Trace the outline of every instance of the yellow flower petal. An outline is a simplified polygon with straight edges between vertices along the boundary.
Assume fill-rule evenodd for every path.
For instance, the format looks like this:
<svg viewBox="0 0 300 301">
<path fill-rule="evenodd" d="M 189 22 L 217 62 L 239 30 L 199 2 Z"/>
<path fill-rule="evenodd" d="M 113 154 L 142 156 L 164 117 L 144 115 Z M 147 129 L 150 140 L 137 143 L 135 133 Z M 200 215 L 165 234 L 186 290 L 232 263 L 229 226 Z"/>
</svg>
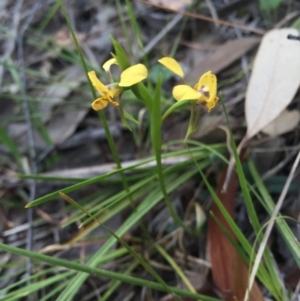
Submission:
<svg viewBox="0 0 300 301">
<path fill-rule="evenodd" d="M 89 71 L 88 74 L 89 78 L 92 83 L 92 84 L 97 91 L 102 95 L 108 92 L 109 91 L 107 87 L 97 78 L 95 71 Z"/>
<path fill-rule="evenodd" d="M 146 67 L 142 64 L 138 64 L 128 68 L 121 73 L 119 85 L 121 87 L 128 87 L 140 82 L 147 77 L 148 73 L 148 71 Z"/>
<path fill-rule="evenodd" d="M 195 90 L 200 93 L 201 96 L 199 98 L 197 102 L 206 106 L 209 112 L 213 109 L 218 101 L 218 97 L 216 96 L 217 90 L 217 79 L 215 75 L 210 72 L 212 71 L 207 72 L 201 76 L 198 82 L 194 87 Z"/>
<path fill-rule="evenodd" d="M 99 98 L 95 100 L 91 105 L 94 110 L 97 111 L 104 110 L 102 109 L 106 108 L 109 102 L 107 99 L 101 98 Z"/>
<path fill-rule="evenodd" d="M 177 101 L 188 100 L 198 100 L 201 95 L 191 87 L 187 85 L 178 85 L 174 87 L 172 92 L 173 96 Z"/>
<path fill-rule="evenodd" d="M 114 98 L 118 96 L 122 93 L 123 90 L 121 89 L 117 86 L 114 86 L 110 88 L 110 95 L 113 99 Z"/>
<path fill-rule="evenodd" d="M 207 97 L 209 101 L 214 101 L 217 91 L 217 79 L 215 75 L 210 72 L 212 71 L 208 71 L 201 76 L 198 82 L 195 86 L 194 89 L 201 93 L 201 92 Z"/>
<path fill-rule="evenodd" d="M 110 101 L 110 104 L 114 106 L 114 107 L 118 107 L 119 105 L 119 103 L 115 101 Z"/>
<path fill-rule="evenodd" d="M 111 71 L 110 70 L 111 65 L 116 64 L 116 65 L 118 64 L 115 58 L 112 58 L 110 59 L 103 64 L 102 68 L 107 72 Z"/>
<path fill-rule="evenodd" d="M 216 97 L 215 98 L 206 103 L 205 105 L 207 108 L 209 113 L 213 108 L 214 108 L 217 103 L 219 99 L 220 98 Z"/>
<path fill-rule="evenodd" d="M 184 74 L 182 69 L 178 62 L 174 59 L 170 57 L 164 57 L 161 59 L 157 61 L 160 63 L 172 72 L 177 75 L 181 77 L 182 79 L 184 76 Z"/>
</svg>

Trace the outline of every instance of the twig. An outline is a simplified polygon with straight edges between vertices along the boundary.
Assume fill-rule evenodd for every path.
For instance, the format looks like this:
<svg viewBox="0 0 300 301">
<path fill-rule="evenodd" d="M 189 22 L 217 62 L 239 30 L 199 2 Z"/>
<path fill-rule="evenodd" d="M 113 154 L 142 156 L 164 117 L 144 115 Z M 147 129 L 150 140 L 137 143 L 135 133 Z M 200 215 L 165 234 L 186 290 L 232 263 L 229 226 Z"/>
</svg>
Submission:
<svg viewBox="0 0 300 301">
<path fill-rule="evenodd" d="M 32 8 L 32 9 L 20 31 L 17 41 L 18 59 L 19 64 L 20 68 L 20 79 L 21 85 L 20 89 L 21 93 L 21 99 L 26 122 L 27 124 L 28 132 L 27 130 L 30 164 L 31 174 L 36 174 L 37 170 L 37 167 L 35 163 L 35 159 L 36 155 L 32 124 L 30 111 L 26 96 L 26 81 L 24 57 L 23 48 L 23 44 L 24 34 L 32 20 L 37 10 L 41 3 L 36 3 Z M 26 246 L 26 250 L 30 251 L 32 248 L 32 229 L 33 211 L 31 207 L 27 212 L 27 216 L 28 222 L 30 226 L 27 232 Z M 36 193 L 36 183 L 34 179 L 30 184 L 29 202 L 33 201 L 35 197 Z M 27 286 L 30 282 L 31 266 L 31 259 L 27 257 L 26 264 L 26 276 L 28 277 Z M 21 8 L 23 4 L 23 0 L 19 0 L 20 3 Z"/>
<path fill-rule="evenodd" d="M 297 167 L 298 167 L 300 160 L 300 151 L 299 151 L 286 182 L 280 196 L 278 201 L 271 216 L 262 241 L 258 250 L 254 264 L 252 270 L 249 281 L 249 285 L 245 295 L 244 301 L 246 301 L 249 299 L 249 295 L 254 282 L 255 277 L 265 249 L 266 245 L 275 222 L 277 216 L 285 198 L 293 178 Z"/>
<path fill-rule="evenodd" d="M 141 57 L 149 53 L 158 42 L 174 27 L 183 17 L 183 15 L 181 14 L 176 14 L 172 19 L 157 35 L 145 46 L 144 51 L 140 54 Z"/>
<path fill-rule="evenodd" d="M 79 168 L 64 170 L 58 170 L 39 174 L 43 176 L 56 177 L 80 178 L 96 176 L 114 171 L 116 168 L 116 163 L 107 163 L 100 165 L 96 165 L 88 167 Z M 188 161 L 190 157 L 186 156 L 178 156 L 172 157 L 162 158 L 162 164 L 165 166 L 171 166 L 179 163 Z M 154 159 L 148 161 L 132 170 L 135 171 L 153 167 L 155 167 L 156 163 Z M 141 163 L 144 160 L 131 160 L 133 161 L 122 162 L 122 167 L 125 168 Z"/>
<path fill-rule="evenodd" d="M 222 189 L 222 193 L 225 193 L 227 190 L 229 182 L 231 178 L 231 176 L 235 166 L 235 158 L 232 154 L 233 154 L 232 147 L 231 149 L 231 153 L 232 153 L 230 157 L 230 161 L 229 162 L 227 171 L 226 175 Z M 240 143 L 237 148 L 237 151 L 236 149 L 238 156 L 241 152 L 241 151 L 245 145 L 248 140 L 249 139 L 245 136 Z"/>
<path fill-rule="evenodd" d="M 297 154 L 298 150 L 294 150 L 282 161 L 271 169 L 266 172 L 266 173 L 262 175 L 262 180 L 265 180 L 273 175 L 277 173 L 284 167 L 285 167 L 288 162 L 292 160 L 295 155 Z"/>
<path fill-rule="evenodd" d="M 300 11 L 298 10 L 296 11 L 294 11 L 290 13 L 277 23 L 273 28 L 273 29 L 285 27 L 284 26 L 293 19 L 299 16 L 300 15 Z"/>
<path fill-rule="evenodd" d="M 228 26 L 230 27 L 234 27 L 242 29 L 242 30 L 255 33 L 259 35 L 263 35 L 267 32 L 266 31 L 259 29 L 249 27 L 232 23 L 225 20 L 219 19 L 216 20 L 211 17 L 204 15 L 190 12 L 174 10 L 162 5 L 150 4 L 147 2 L 143 0 L 136 0 L 134 1 L 138 2 L 155 7 L 168 11 L 178 13 L 198 19 L 210 22 Z"/>
</svg>

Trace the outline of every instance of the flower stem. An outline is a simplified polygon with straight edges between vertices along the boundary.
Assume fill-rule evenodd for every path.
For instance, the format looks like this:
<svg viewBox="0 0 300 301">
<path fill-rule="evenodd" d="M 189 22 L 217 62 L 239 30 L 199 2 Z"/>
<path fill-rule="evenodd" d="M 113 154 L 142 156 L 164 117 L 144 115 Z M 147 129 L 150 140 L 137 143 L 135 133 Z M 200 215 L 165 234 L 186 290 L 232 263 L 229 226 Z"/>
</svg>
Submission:
<svg viewBox="0 0 300 301">
<path fill-rule="evenodd" d="M 136 207 L 133 200 L 128 184 L 128 182 L 121 168 L 122 168 L 121 161 L 113 137 L 109 128 L 105 115 L 102 111 L 99 111 L 99 116 L 104 129 L 109 146 L 114 160 L 116 164 L 118 169 L 120 169 L 120 174 L 123 186 L 126 191 L 128 195 L 129 201 L 134 211 Z M 69 29 L 70 31 L 77 50 L 85 73 L 87 78 L 87 82 L 88 82 L 90 86 L 90 90 L 92 91 L 93 97 L 95 100 L 97 98 L 95 91 L 89 79 L 88 74 L 88 69 L 84 58 L 79 44 L 74 31 L 71 24 L 69 17 L 62 1 L 60 1 L 61 7 Z M 141 229 L 148 238 L 149 234 L 145 226 L 140 222 Z"/>
<path fill-rule="evenodd" d="M 161 75 L 159 75 L 156 88 L 155 94 L 153 100 L 153 106 L 151 111 L 149 112 L 151 117 L 151 136 L 153 148 L 155 154 L 158 177 L 162 193 L 170 214 L 176 223 L 185 229 L 189 234 L 193 232 L 185 225 L 177 214 L 173 207 L 170 199 L 167 192 L 163 174 L 163 168 L 161 160 L 161 143 L 162 145 L 161 130 L 162 122 L 160 101 L 161 99 Z"/>
</svg>

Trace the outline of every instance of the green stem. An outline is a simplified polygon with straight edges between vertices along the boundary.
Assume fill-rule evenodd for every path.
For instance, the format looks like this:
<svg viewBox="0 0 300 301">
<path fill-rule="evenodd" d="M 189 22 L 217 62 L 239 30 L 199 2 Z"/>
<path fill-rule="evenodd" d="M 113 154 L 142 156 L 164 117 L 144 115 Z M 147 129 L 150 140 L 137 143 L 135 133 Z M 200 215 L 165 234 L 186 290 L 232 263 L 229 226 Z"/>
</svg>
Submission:
<svg viewBox="0 0 300 301">
<path fill-rule="evenodd" d="M 151 134 L 153 149 L 155 154 L 157 169 L 159 183 L 167 206 L 170 214 L 175 221 L 189 233 L 192 234 L 192 232 L 182 221 L 177 214 L 173 207 L 170 199 L 167 192 L 163 174 L 163 167 L 161 161 L 161 146 L 162 142 L 161 133 L 162 122 L 160 101 L 161 99 L 161 73 L 158 78 L 157 83 L 155 94 L 153 100 L 153 106 L 151 111 L 149 111 L 151 118 Z"/>
<path fill-rule="evenodd" d="M 173 206 L 166 190 L 166 188 L 163 173 L 163 169 L 161 161 L 161 150 L 160 147 L 158 151 L 155 151 L 156 162 L 157 166 L 158 178 L 163 195 L 170 214 L 174 220 L 179 225 L 183 228 L 190 234 L 192 234 L 192 231 L 185 225 L 177 214 L 173 207 Z M 155 149 L 155 145 L 153 145 L 154 147 Z M 160 136 L 160 131 L 159 134 Z"/>
</svg>

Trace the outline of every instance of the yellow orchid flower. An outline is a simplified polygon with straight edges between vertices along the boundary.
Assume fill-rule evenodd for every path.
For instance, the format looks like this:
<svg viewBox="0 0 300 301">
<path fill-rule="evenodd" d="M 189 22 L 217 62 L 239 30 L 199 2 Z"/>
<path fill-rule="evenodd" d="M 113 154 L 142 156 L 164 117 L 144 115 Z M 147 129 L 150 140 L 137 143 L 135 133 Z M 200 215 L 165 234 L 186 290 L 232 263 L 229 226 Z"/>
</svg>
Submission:
<svg viewBox="0 0 300 301">
<path fill-rule="evenodd" d="M 99 111 L 107 107 L 107 106 L 110 102 L 113 106 L 119 106 L 118 102 L 114 101 L 115 97 L 119 95 L 121 92 L 121 90 L 117 88 L 119 87 L 111 87 L 111 88 L 103 84 L 97 77 L 95 71 L 89 71 L 88 74 L 90 80 L 95 89 L 98 91 L 101 96 L 102 97 L 95 99 L 91 105 L 92 107 L 95 111 Z"/>
<path fill-rule="evenodd" d="M 119 106 L 119 103 L 117 101 L 119 96 L 123 91 L 122 87 L 129 87 L 141 81 L 147 77 L 148 71 L 146 67 L 142 64 L 138 64 L 128 68 L 121 73 L 120 79 L 120 83 L 113 83 L 109 85 L 104 85 L 97 77 L 95 71 L 88 72 L 89 79 L 94 87 L 99 93 L 102 97 L 95 99 L 91 105 L 94 110 L 97 111 L 103 110 L 109 103 L 115 106 Z M 110 71 L 111 64 L 117 64 L 117 62 L 114 58 L 109 60 L 103 64 L 103 68 L 109 75 Z"/>
<path fill-rule="evenodd" d="M 217 93 L 217 79 L 215 75 L 208 71 L 201 76 L 195 86 L 193 87 L 186 85 L 178 85 L 173 88 L 172 94 L 174 98 L 178 101 L 187 100 L 196 100 L 196 103 L 205 105 L 209 112 L 214 108 L 217 103 L 219 99 L 216 95 Z M 184 79 L 184 74 L 182 69 L 178 62 L 174 59 L 170 57 L 165 57 L 157 61 L 160 63 L 172 72 L 177 75 Z"/>
</svg>

